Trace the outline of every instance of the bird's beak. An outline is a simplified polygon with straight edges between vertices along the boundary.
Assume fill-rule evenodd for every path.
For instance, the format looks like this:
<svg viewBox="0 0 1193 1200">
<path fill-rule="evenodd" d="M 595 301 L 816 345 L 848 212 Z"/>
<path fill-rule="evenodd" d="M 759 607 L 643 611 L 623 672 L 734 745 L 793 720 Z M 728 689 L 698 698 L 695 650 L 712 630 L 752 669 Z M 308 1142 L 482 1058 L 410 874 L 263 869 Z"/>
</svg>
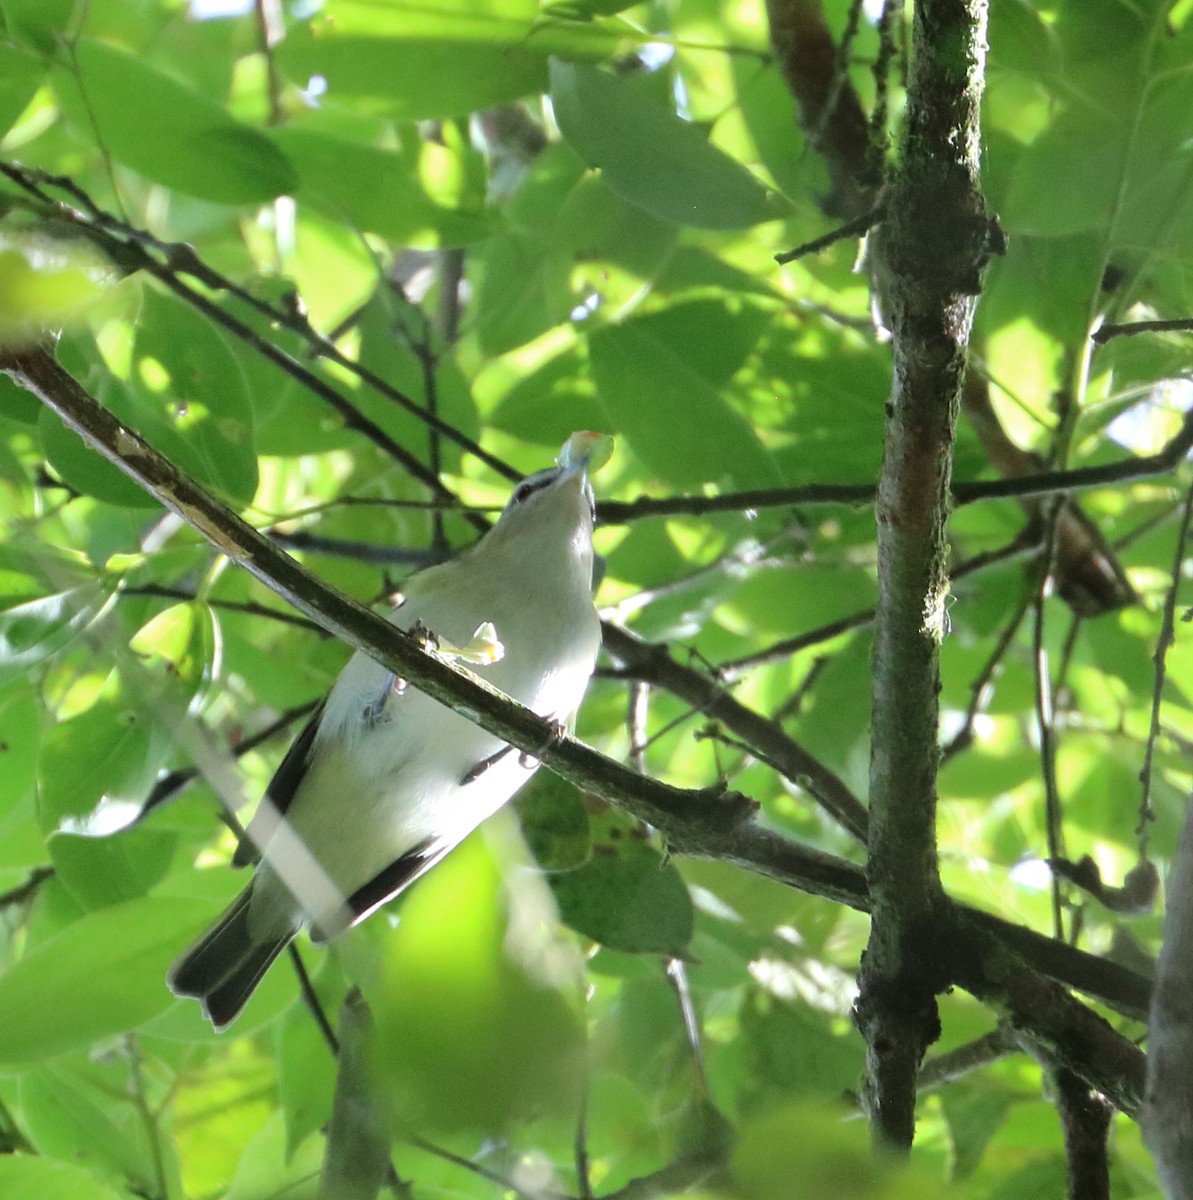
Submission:
<svg viewBox="0 0 1193 1200">
<path fill-rule="evenodd" d="M 563 470 L 560 476 L 559 482 L 564 483 L 574 478 L 586 479 L 591 454 L 583 453 L 570 462 Z"/>
</svg>

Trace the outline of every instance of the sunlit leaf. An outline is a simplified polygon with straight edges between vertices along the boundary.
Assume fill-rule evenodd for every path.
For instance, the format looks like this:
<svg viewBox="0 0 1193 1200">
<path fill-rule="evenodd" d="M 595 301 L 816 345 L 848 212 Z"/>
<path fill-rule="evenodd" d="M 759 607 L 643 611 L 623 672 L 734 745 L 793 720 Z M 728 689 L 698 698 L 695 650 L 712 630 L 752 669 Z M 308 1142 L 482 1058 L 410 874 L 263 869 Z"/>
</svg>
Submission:
<svg viewBox="0 0 1193 1200">
<path fill-rule="evenodd" d="M 83 39 L 74 47 L 87 111 L 96 124 L 109 154 L 158 183 L 219 203 L 233 205 L 259 204 L 294 189 L 298 181 L 293 168 L 278 147 L 258 131 L 233 119 L 218 103 L 168 76 L 136 56 L 101 42 Z M 60 89 L 74 88 L 74 82 L 62 79 Z"/>
</svg>

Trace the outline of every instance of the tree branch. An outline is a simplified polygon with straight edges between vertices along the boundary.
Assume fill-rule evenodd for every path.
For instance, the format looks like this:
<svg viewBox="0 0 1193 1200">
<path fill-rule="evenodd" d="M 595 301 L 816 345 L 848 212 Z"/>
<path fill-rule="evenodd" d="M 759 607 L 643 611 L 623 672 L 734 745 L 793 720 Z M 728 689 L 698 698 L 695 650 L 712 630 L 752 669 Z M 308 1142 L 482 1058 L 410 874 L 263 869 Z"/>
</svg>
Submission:
<svg viewBox="0 0 1193 1200">
<path fill-rule="evenodd" d="M 1068 1196 L 1073 1200 L 1110 1200 L 1110 1176 L 1108 1156 L 1108 1140 L 1113 1110 L 1104 1097 L 1092 1090 L 1087 1082 L 1064 1067 L 1052 1071 L 1053 1084 L 1057 1097 L 1068 1167 Z"/>
<path fill-rule="evenodd" d="M 986 0 L 919 0 L 915 9 L 907 117 L 900 158 L 887 195 L 887 219 L 871 239 L 882 311 L 892 335 L 894 368 L 884 459 L 877 495 L 878 585 L 873 681 L 869 862 L 872 920 L 855 1015 L 868 1046 L 866 1095 L 876 1136 L 890 1146 L 907 1150 L 913 1140 L 917 1072 L 927 1047 L 940 1034 L 935 996 L 949 981 L 934 942 L 942 899 L 935 839 L 939 704 L 939 648 L 945 632 L 948 588 L 945 553 L 953 440 L 965 371 L 966 351 L 983 268 L 999 242 L 979 189 L 979 106 L 984 80 Z"/>
<path fill-rule="evenodd" d="M 788 885 L 864 911 L 870 904 L 862 867 L 789 840 L 752 820 L 753 806 L 742 797 L 716 789 L 684 790 L 640 775 L 569 737 L 549 745 L 547 723 L 474 677 L 428 653 L 392 625 L 316 579 L 223 506 L 98 405 L 43 349 L 0 352 L 0 369 L 34 393 L 92 445 L 232 559 L 317 623 L 496 735 L 537 756 L 562 777 L 656 827 L 675 852 L 735 864 Z M 956 971 L 963 986 L 998 1006 L 1010 980 L 1021 990 L 1053 988 L 1049 1020 L 1036 1032 L 1032 1004 L 1021 1005 L 1019 1026 L 1043 1039 L 1068 1044 L 1086 1031 L 1086 1047 L 1099 1061 L 1084 1064 L 1075 1054 L 1074 1070 L 1116 1099 L 1134 1095 L 1130 1055 L 1118 1047 L 1117 1036 L 1078 1001 L 1022 964 L 1017 954 L 1048 974 L 1131 1014 L 1147 1005 L 1148 982 L 1125 969 L 988 914 L 962 910 L 953 955 L 964 955 L 965 969 Z M 643 643 L 623 630 L 605 626 L 612 653 L 650 667 L 662 685 L 690 694 L 694 686 L 703 691 L 719 720 L 737 707 L 746 729 L 761 722 L 763 738 L 783 735 L 773 724 L 743 708 L 711 681 L 676 664 L 663 648 Z M 1108 1055 L 1089 1029 L 1119 1050 Z"/>
<path fill-rule="evenodd" d="M 527 753 L 541 759 L 562 777 L 614 804 L 632 803 L 639 816 L 666 832 L 673 827 L 680 848 L 702 823 L 746 821 L 755 807 L 742 796 L 714 789 L 683 790 L 646 778 L 569 737 L 558 741 L 551 723 L 500 693 L 482 680 L 444 660 L 371 611 L 318 579 L 219 502 L 100 405 L 42 348 L 0 354 L 0 369 L 33 392 L 82 438 L 194 528 L 216 548 L 334 636 L 363 651 L 432 697 Z"/>
<path fill-rule="evenodd" d="M 177 243 L 166 244 L 103 211 L 69 177 L 47 176 L 0 161 L 0 172 L 37 201 L 42 217 L 67 222 L 96 244 L 126 272 L 144 270 L 181 299 L 308 388 L 315 395 L 340 413 L 346 426 L 363 435 L 405 467 L 409 473 L 442 498 L 456 499 L 436 475 L 347 400 L 342 394 L 308 368 L 183 281 L 181 274 L 188 274 L 210 288 L 232 295 L 272 322 L 299 334 L 317 353 L 358 376 L 365 383 L 437 431 L 449 437 L 507 479 L 518 480 L 518 472 L 365 367 L 348 358 L 333 343 L 317 334 L 298 311 L 287 311 L 265 303 L 201 261 L 190 246 Z M 63 189 L 83 205 L 90 217 L 53 198 L 42 189 L 42 183 Z M 479 530 L 487 527 L 482 518 L 468 512 L 466 516 Z"/>
<path fill-rule="evenodd" d="M 740 703 L 714 679 L 685 667 L 675 660 L 666 646 L 645 642 L 626 629 L 604 621 L 603 628 L 605 649 L 623 665 L 624 674 L 670 691 L 706 715 L 723 723 L 766 757 L 787 778 L 805 790 L 861 842 L 865 840 L 868 817 L 865 808 L 840 777 L 788 736 L 779 725 Z"/>
<path fill-rule="evenodd" d="M 1149 320 L 1117 324 L 1109 323 L 1103 325 L 1091 336 L 1095 344 L 1102 345 L 1117 337 L 1134 336 L 1151 332 L 1193 332 L 1193 318 L 1170 320 Z"/>
<path fill-rule="evenodd" d="M 956 508 L 985 500 L 1029 498 L 1082 491 L 1136 482 L 1176 471 L 1193 448 L 1193 409 L 1186 413 L 1178 432 L 1159 450 L 1149 455 L 1129 455 L 1108 463 L 1065 470 L 1018 473 L 1000 480 L 951 481 L 949 490 Z M 656 516 L 689 515 L 699 516 L 719 512 L 744 512 L 755 509 L 836 504 L 860 507 L 873 503 L 877 489 L 871 484 L 826 484 L 818 483 L 771 489 L 746 490 L 713 496 L 695 495 L 660 497 L 643 496 L 631 501 L 602 501 L 598 506 L 598 515 L 603 524 L 621 524 Z"/>
</svg>

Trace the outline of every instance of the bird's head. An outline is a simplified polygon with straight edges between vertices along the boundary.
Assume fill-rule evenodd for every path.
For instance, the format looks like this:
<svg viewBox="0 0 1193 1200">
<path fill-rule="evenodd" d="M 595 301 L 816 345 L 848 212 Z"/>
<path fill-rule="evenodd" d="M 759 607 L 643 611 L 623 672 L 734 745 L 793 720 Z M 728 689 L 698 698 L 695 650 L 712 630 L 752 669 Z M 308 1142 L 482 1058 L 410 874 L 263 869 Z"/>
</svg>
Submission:
<svg viewBox="0 0 1193 1200">
<path fill-rule="evenodd" d="M 595 502 L 588 476 L 611 456 L 613 439 L 606 435 L 585 432 L 573 434 L 565 444 L 554 466 L 533 473 L 517 485 L 498 523 L 485 539 L 491 549 L 526 548 L 528 553 L 549 556 L 553 549 L 568 549 L 590 559 Z"/>
</svg>

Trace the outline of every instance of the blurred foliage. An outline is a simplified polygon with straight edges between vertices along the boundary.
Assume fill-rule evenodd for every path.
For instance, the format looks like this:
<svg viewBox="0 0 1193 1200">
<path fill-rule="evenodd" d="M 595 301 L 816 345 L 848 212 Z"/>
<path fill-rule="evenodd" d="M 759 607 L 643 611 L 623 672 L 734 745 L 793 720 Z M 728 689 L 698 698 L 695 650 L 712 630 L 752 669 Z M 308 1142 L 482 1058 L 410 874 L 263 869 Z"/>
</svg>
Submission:
<svg viewBox="0 0 1193 1200">
<path fill-rule="evenodd" d="M 652 1191 L 752 1197 L 1053 1194 L 1064 1169 L 1061 1133 L 1033 1062 L 1013 1056 L 925 1097 L 912 1164 L 875 1171 L 855 1112 L 863 1049 L 848 1020 L 864 918 L 724 864 L 670 859 L 646 832 L 540 774 L 519 806 L 526 832 L 501 816 L 396 905 L 325 952 L 299 947 L 333 1021 L 353 986 L 371 1007 L 376 1033 L 357 1023 L 345 1112 L 332 1121 L 336 1066 L 283 960 L 230 1034 L 217 1037 L 162 982 L 167 963 L 237 889 L 214 790 L 200 778 L 137 825 L 130 822 L 161 772 L 193 766 L 214 742 L 232 746 L 328 688 L 347 652 L 303 626 L 268 616 L 282 604 L 149 499 L 28 395 L 0 376 L 0 1152 L 0 1194 L 14 1198 L 315 1197 L 324 1159 L 350 1195 L 368 1192 L 335 1130 L 378 1144 L 347 1111 L 375 1097 L 398 1175 L 416 1196 L 554 1193 L 604 1195 L 660 1170 Z M 0 158 L 74 181 L 45 193 L 180 244 L 258 300 L 301 313 L 340 350 L 526 473 L 578 428 L 616 433 L 619 450 L 596 482 L 605 498 L 875 480 L 890 366 L 849 241 L 777 269 L 772 256 L 827 231 L 825 175 L 770 58 L 762 0 L 545 3 L 534 0 L 280 0 L 262 5 L 174 0 L 0 0 Z M 1157 449 L 1189 403 L 1188 340 L 1149 335 L 1090 350 L 1098 321 L 1187 315 L 1193 306 L 1193 27 L 1189 3 L 995 0 L 991 19 L 984 186 L 1011 237 L 980 305 L 974 355 L 1000 417 L 1020 445 L 1078 466 Z M 58 357 L 109 408 L 256 525 L 315 538 L 302 557 L 320 575 L 365 602 L 380 600 L 408 566 L 344 552 L 342 542 L 414 551 L 474 536 L 458 510 L 432 516 L 423 484 L 214 314 L 226 313 L 304 365 L 316 360 L 300 333 L 207 286 L 205 313 L 140 272 L 114 286 L 86 242 L 9 179 L 0 186 L 0 337 L 10 343 L 67 321 Z M 864 610 L 874 599 L 874 523 L 864 508 L 804 506 L 642 520 L 599 530 L 602 606 L 700 671 Z M 1170 588 L 1183 481 L 1164 477 L 1082 495 L 1140 595 L 1135 606 L 1082 623 L 1049 598 L 1042 640 L 1052 656 L 1066 855 L 1089 855 L 1110 887 L 1131 869 L 1160 614 Z M 968 745 L 944 763 L 939 845 L 952 894 L 1050 932 L 1045 822 L 1029 612 L 1010 637 Z M 745 673 L 734 694 L 769 716 L 865 796 L 870 636 L 863 624 Z M 755 799 L 772 827 L 856 860 L 860 849 L 797 789 L 664 691 L 647 694 L 643 769 L 684 787 L 726 780 Z M 944 742 L 961 727 L 975 681 L 1036 583 L 1034 568 L 1013 562 L 958 580 L 943 655 Z M 1177 626 L 1155 750 L 1149 855 L 1170 856 L 1190 785 L 1193 697 L 1188 626 Z M 340 366 L 323 376 L 470 504 L 500 504 L 509 485 Z M 955 561 L 1008 545 L 1025 523 L 1013 501 L 961 508 L 951 528 Z M 1119 917 L 1070 888 L 1083 947 L 1157 946 L 1158 916 Z M 596 679 L 578 733 L 616 757 L 630 753 L 627 683 Z M 1120 1118 L 1113 1146 L 1116 1196 L 1155 1191 L 1136 1130 Z M 988 1032 L 994 1019 L 965 994 L 942 998 L 945 1051 Z M 256 798 L 286 747 L 282 734 L 238 758 L 245 797 Z M 878 34 L 862 20 L 849 79 L 868 102 Z M 958 428 L 957 476 L 991 476 L 975 433 Z M 847 4 L 825 0 L 838 36 Z"/>
</svg>

